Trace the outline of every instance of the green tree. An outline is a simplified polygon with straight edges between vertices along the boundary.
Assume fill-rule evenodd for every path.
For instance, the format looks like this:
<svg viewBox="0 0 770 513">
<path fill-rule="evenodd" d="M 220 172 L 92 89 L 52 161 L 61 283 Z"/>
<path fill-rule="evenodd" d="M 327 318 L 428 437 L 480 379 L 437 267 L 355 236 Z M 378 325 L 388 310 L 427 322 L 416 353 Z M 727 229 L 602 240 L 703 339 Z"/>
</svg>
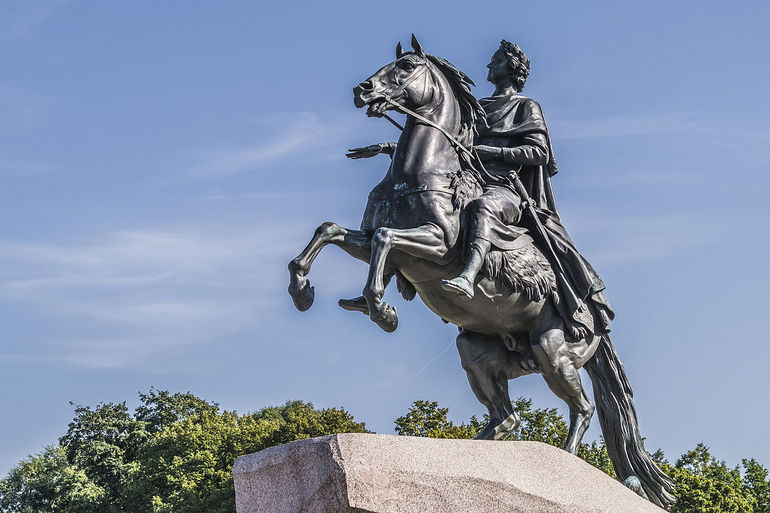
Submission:
<svg viewBox="0 0 770 513">
<path fill-rule="evenodd" d="M 682 455 L 673 467 L 664 468 L 674 480 L 676 488 L 674 493 L 677 499 L 671 509 L 672 513 L 754 513 L 755 499 L 743 485 L 739 468 L 728 468 L 725 462 L 716 460 L 705 445 L 701 443 L 692 450 Z"/>
<path fill-rule="evenodd" d="M 232 466 L 238 456 L 258 451 L 270 446 L 306 438 L 342 432 L 366 432 L 366 427 L 341 408 L 315 409 L 312 404 L 296 401 L 244 415 L 220 410 L 219 406 L 189 394 L 177 394 L 151 389 L 147 394 L 139 394 L 140 404 L 132 414 L 124 403 L 104 403 L 94 407 L 76 406 L 73 420 L 57 445 L 22 461 L 0 483 L 0 510 L 4 513 L 129 513 L 198 512 L 229 513 L 235 511 Z"/>
<path fill-rule="evenodd" d="M 603 438 L 603 436 L 599 441 L 595 441 L 589 444 L 582 443 L 578 449 L 578 456 L 585 461 L 607 474 L 611 477 L 617 479 L 617 477 Z"/>
<path fill-rule="evenodd" d="M 547 409 L 533 408 L 531 399 L 519 398 L 513 402 L 514 409 L 522 419 L 520 425 L 509 435 L 508 439 L 513 440 L 537 441 L 556 446 L 563 446 L 566 442 L 568 431 L 568 424 L 555 408 Z"/>
<path fill-rule="evenodd" d="M 768 470 L 753 459 L 743 459 L 742 464 L 744 469 L 743 484 L 755 500 L 754 513 L 770 513 L 770 480 L 768 480 Z"/>
<path fill-rule="evenodd" d="M 413 403 L 406 415 L 395 420 L 396 431 L 399 435 L 435 438 L 466 439 L 475 437 L 485 424 L 473 416 L 468 423 L 463 423 L 456 425 L 448 419 L 448 408 L 442 408 L 435 402 L 418 400 Z"/>
<path fill-rule="evenodd" d="M 486 414 L 481 421 L 474 415 L 467 423 L 463 422 L 458 425 L 448 419 L 448 408 L 441 408 L 437 402 L 418 400 L 413 403 L 406 415 L 395 420 L 396 432 L 400 435 L 404 435 L 437 438 L 472 438 L 476 436 L 489 420 Z M 520 398 L 514 402 L 514 407 L 521 419 L 521 424 L 506 438 L 510 440 L 524 440 L 539 441 L 555 445 L 562 445 L 566 440 L 568 430 L 566 422 L 558 413 L 556 409 L 532 409 L 532 400 Z"/>
<path fill-rule="evenodd" d="M 143 446 L 137 458 L 137 467 L 132 474 L 131 485 L 127 491 L 133 504 L 144 502 L 142 511 L 185 513 L 201 512 L 234 512 L 234 492 L 232 476 L 232 465 L 238 456 L 255 452 L 274 445 L 307 438 L 342 432 L 366 432 L 365 424 L 356 422 L 345 410 L 333 409 L 316 410 L 308 403 L 293 401 L 279 407 L 269 407 L 252 414 L 240 416 L 235 412 L 221 411 L 214 405 L 190 410 L 161 430 Z"/>
<path fill-rule="evenodd" d="M 148 439 L 145 422 L 135 420 L 124 403 L 101 403 L 94 408 L 79 405 L 75 406 L 75 415 L 65 435 L 60 438 L 59 443 L 64 450 L 68 464 L 74 469 L 84 472 L 90 481 L 104 491 L 105 502 L 101 507 L 104 513 L 125 511 L 123 494 L 127 476 L 135 461 L 138 450 Z"/>
<path fill-rule="evenodd" d="M 341 408 L 315 409 L 312 404 L 294 401 L 241 415 L 190 394 L 177 394 L 151 389 L 147 394 L 139 394 L 140 404 L 132 413 L 124 403 L 103 403 L 94 407 L 76 406 L 73 419 L 58 444 L 19 462 L 0 483 L 0 511 L 6 513 L 189 513 L 198 512 L 229 513 L 235 510 L 231 469 L 236 457 L 290 441 L 342 432 L 366 432 L 366 427 Z M 675 481 L 677 502 L 672 506 L 672 513 L 770 513 L 770 483 L 767 470 L 754 459 L 745 459 L 734 469 L 713 457 L 706 445 L 700 444 L 671 465 L 660 450 L 650 455 Z M 398 434 L 439 438 L 473 438 L 487 422 L 487 417 L 457 424 L 448 419 L 449 410 L 429 401 L 415 401 L 406 414 L 395 421 Z M 513 403 L 523 422 L 508 439 L 539 441 L 560 446 L 567 437 L 567 423 L 555 409 L 535 409 L 529 399 L 519 399 Z M 603 439 L 579 447 L 579 457 L 614 477 L 614 472 Z"/>
<path fill-rule="evenodd" d="M 90 480 L 84 471 L 69 464 L 63 446 L 49 446 L 41 453 L 30 457 L 22 461 L 11 470 L 6 478 L 0 481 L 0 511 L 7 512 L 33 513 L 54 512 L 81 513 L 94 513 L 106 511 L 108 507 L 105 490 Z"/>
</svg>

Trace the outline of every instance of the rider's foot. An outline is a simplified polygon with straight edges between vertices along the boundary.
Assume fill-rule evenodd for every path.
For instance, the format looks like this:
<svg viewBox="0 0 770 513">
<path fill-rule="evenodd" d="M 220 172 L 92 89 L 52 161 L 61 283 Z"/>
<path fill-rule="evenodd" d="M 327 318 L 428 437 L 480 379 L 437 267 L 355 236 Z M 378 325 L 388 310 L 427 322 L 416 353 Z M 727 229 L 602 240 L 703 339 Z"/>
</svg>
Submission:
<svg viewBox="0 0 770 513">
<path fill-rule="evenodd" d="M 368 306 L 364 297 L 360 296 L 352 299 L 340 299 L 338 302 L 339 306 L 344 309 L 350 311 L 356 311 L 361 312 L 367 315 L 369 314 Z"/>
<path fill-rule="evenodd" d="M 442 280 L 441 284 L 443 289 L 468 298 L 473 298 L 474 294 L 474 283 L 463 275 L 461 275 L 451 280 Z"/>
</svg>

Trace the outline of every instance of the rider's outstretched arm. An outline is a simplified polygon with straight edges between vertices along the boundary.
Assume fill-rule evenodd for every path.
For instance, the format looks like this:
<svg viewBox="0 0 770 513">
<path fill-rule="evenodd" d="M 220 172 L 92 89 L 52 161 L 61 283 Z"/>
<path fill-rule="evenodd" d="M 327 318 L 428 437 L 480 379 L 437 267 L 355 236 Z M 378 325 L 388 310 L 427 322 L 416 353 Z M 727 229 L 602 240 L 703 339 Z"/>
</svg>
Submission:
<svg viewBox="0 0 770 513">
<path fill-rule="evenodd" d="M 349 149 L 346 155 L 349 158 L 354 159 L 369 158 L 382 153 L 392 156 L 396 148 L 396 142 L 387 142 L 385 143 L 379 143 L 363 147 Z"/>
</svg>

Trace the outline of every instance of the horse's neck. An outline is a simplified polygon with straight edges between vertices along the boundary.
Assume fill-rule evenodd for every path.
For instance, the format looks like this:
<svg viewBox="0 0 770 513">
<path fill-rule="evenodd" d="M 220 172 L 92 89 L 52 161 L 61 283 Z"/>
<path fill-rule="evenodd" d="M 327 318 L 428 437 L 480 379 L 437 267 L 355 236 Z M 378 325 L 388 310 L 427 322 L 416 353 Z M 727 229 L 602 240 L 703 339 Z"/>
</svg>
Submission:
<svg viewBox="0 0 770 513">
<path fill-rule="evenodd" d="M 394 181 L 407 181 L 420 183 L 420 177 L 431 174 L 451 172 L 459 168 L 459 159 L 456 151 L 446 136 L 439 130 L 409 116 L 400 138 L 390 171 L 391 177 Z M 458 102 L 452 94 L 437 92 L 433 101 L 415 112 L 453 134 L 458 132 L 460 115 Z"/>
</svg>

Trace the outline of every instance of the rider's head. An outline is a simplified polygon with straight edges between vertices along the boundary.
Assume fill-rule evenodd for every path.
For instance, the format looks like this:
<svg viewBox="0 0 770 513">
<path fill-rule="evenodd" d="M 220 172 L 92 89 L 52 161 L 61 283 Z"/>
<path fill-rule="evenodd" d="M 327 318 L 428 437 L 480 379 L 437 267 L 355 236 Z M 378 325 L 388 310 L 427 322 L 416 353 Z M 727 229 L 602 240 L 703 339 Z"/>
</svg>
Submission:
<svg viewBox="0 0 770 513">
<path fill-rule="evenodd" d="M 489 68 L 488 80 L 495 84 L 502 80 L 509 80 L 513 86 L 518 91 L 523 90 L 526 81 L 529 74 L 530 62 L 522 50 L 515 44 L 502 40 L 500 46 L 493 56 L 488 68 Z"/>
</svg>

